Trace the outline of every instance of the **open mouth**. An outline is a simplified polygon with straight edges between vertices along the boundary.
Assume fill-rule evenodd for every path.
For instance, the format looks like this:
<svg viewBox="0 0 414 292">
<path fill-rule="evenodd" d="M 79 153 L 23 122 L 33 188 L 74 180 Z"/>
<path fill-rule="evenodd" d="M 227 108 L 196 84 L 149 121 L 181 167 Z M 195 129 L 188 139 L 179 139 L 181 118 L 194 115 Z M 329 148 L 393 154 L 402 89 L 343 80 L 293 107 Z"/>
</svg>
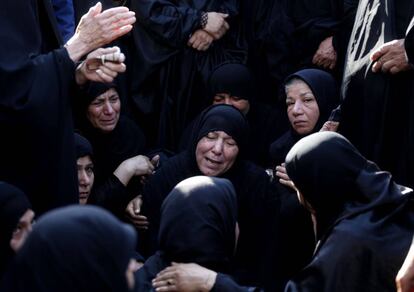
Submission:
<svg viewBox="0 0 414 292">
<path fill-rule="evenodd" d="M 222 164 L 221 163 L 221 161 L 214 160 L 207 157 L 205 157 L 206 161 L 211 164 L 216 165 Z"/>
</svg>

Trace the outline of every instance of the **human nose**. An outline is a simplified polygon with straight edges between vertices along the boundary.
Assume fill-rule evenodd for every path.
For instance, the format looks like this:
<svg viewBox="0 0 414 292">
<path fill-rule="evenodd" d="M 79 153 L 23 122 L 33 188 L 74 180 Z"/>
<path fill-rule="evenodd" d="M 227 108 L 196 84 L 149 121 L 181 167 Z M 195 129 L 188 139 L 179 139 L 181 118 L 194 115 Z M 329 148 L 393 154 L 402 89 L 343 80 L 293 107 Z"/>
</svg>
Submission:
<svg viewBox="0 0 414 292">
<path fill-rule="evenodd" d="M 303 106 L 301 102 L 300 101 L 296 101 L 293 106 L 293 107 L 292 111 L 294 115 L 299 115 L 303 113 Z"/>
<path fill-rule="evenodd" d="M 87 185 L 90 183 L 90 179 L 87 173 L 86 174 L 86 170 L 82 170 L 80 173 L 80 175 L 79 180 L 80 184 Z"/>
<path fill-rule="evenodd" d="M 109 101 L 106 101 L 104 105 L 104 110 L 105 114 L 110 114 L 114 111 L 112 105 Z"/>
<path fill-rule="evenodd" d="M 219 139 L 215 141 L 214 145 L 212 150 L 214 154 L 218 155 L 222 153 L 223 147 L 223 139 Z"/>
</svg>

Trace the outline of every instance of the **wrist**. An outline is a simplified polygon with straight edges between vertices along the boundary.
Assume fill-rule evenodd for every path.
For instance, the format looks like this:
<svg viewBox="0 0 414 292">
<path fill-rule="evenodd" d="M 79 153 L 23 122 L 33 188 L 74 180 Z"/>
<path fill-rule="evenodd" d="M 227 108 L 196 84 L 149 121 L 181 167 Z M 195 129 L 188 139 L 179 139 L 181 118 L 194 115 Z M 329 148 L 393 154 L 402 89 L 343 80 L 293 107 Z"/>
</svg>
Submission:
<svg viewBox="0 0 414 292">
<path fill-rule="evenodd" d="M 63 46 L 67 49 L 69 57 L 75 62 L 77 62 L 85 55 L 91 50 L 87 44 L 83 41 L 81 39 L 78 34 L 76 34 Z"/>
<path fill-rule="evenodd" d="M 203 11 L 202 13 L 201 11 L 200 23 L 200 27 L 203 29 L 205 29 L 207 25 L 208 21 L 208 13 Z"/>
</svg>

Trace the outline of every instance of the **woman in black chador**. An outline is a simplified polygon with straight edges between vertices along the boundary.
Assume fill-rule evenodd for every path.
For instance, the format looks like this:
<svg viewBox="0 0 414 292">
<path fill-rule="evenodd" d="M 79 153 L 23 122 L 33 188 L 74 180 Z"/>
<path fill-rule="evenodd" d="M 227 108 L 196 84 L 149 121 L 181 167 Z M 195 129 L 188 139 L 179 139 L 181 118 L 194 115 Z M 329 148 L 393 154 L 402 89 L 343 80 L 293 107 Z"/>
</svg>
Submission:
<svg viewBox="0 0 414 292">
<path fill-rule="evenodd" d="M 395 277 L 404 260 L 410 246 L 414 229 L 413 196 L 412 190 L 395 184 L 390 173 L 381 171 L 375 164 L 367 160 L 341 135 L 331 132 L 319 132 L 304 138 L 297 143 L 287 155 L 286 166 L 288 174 L 297 187 L 300 200 L 313 215 L 316 234 L 319 243 L 311 263 L 291 280 L 286 287 L 286 291 L 395 291 Z"/>
<path fill-rule="evenodd" d="M 130 67 L 132 79 L 130 91 L 131 103 L 129 107 L 133 112 L 135 118 L 143 118 L 147 126 L 144 130 L 149 139 L 150 147 L 162 147 L 172 150 L 176 150 L 180 135 L 187 123 L 198 114 L 206 104 L 205 83 L 212 69 L 224 61 L 229 60 L 245 61 L 246 57 L 244 39 L 239 22 L 239 15 L 238 0 L 180 0 L 176 1 L 160 0 L 141 1 L 131 0 L 130 9 L 136 12 L 138 24 L 133 31 L 134 46 L 133 63 Z"/>
</svg>

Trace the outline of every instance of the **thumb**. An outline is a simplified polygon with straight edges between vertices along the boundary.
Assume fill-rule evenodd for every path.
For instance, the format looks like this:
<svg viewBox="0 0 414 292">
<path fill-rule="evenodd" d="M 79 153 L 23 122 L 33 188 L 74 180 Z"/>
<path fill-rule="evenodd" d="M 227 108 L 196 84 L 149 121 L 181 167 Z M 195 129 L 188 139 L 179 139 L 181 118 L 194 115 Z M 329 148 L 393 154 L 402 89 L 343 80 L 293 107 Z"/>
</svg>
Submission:
<svg viewBox="0 0 414 292">
<path fill-rule="evenodd" d="M 222 18 L 227 18 L 229 15 L 230 14 L 220 13 L 219 12 L 220 16 L 224 17 Z"/>
<path fill-rule="evenodd" d="M 140 209 L 142 205 L 142 199 L 140 195 L 136 200 L 133 201 L 133 210 L 135 214 L 139 214 L 140 213 Z"/>
<path fill-rule="evenodd" d="M 156 168 L 157 167 L 159 163 L 160 157 L 159 155 L 155 155 L 151 160 L 152 166 L 153 164 Z"/>
<path fill-rule="evenodd" d="M 94 16 L 95 16 L 102 12 L 102 6 L 101 2 L 99 2 L 94 5 L 94 6 L 89 9 L 88 14 L 90 13 L 91 14 Z"/>
</svg>

